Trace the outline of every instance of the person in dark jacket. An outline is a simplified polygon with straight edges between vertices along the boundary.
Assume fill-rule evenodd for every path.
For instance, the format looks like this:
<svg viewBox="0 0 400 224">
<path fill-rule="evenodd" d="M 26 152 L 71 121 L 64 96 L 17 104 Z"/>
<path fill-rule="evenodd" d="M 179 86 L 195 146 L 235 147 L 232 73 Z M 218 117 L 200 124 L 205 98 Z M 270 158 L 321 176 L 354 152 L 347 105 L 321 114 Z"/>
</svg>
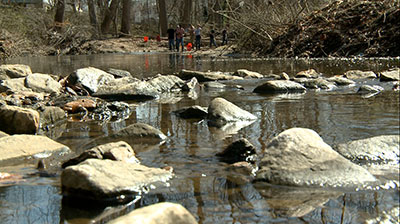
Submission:
<svg viewBox="0 0 400 224">
<path fill-rule="evenodd" d="M 171 50 L 175 49 L 175 28 L 174 30 L 171 26 L 167 31 L 168 37 L 168 42 L 169 50 Z"/>
<path fill-rule="evenodd" d="M 209 36 L 210 38 L 210 48 L 211 48 L 213 44 L 216 48 L 217 46 L 215 40 L 215 30 L 212 28 L 211 28 Z"/>
</svg>

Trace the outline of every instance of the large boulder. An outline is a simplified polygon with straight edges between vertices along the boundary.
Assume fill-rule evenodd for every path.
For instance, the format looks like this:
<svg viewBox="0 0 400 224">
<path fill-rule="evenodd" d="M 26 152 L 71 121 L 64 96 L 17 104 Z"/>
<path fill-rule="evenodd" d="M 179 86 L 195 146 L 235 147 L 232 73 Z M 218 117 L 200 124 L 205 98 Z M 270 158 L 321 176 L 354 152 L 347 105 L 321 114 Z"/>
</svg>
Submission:
<svg viewBox="0 0 400 224">
<path fill-rule="evenodd" d="M 131 146 L 127 143 L 123 141 L 113 142 L 97 146 L 87 150 L 82 153 L 78 156 L 67 161 L 62 164 L 63 168 L 74 165 L 76 165 L 88 159 L 108 159 L 116 161 L 122 161 L 130 163 L 140 163 L 138 159 L 135 157 L 135 153 Z"/>
<path fill-rule="evenodd" d="M 306 91 L 306 88 L 302 85 L 296 82 L 287 80 L 270 80 L 257 87 L 253 90 L 253 92 L 258 93 L 281 93 L 298 92 L 302 92 Z"/>
<path fill-rule="evenodd" d="M 369 71 L 353 70 L 349 70 L 343 74 L 343 77 L 354 80 L 355 79 L 373 79 L 377 78 L 377 76 L 373 71 Z"/>
<path fill-rule="evenodd" d="M 3 161 L 16 158 L 32 156 L 37 154 L 41 154 L 41 157 L 45 156 L 49 156 L 53 153 L 64 153 L 69 151 L 69 148 L 66 146 L 56 142 L 48 137 L 36 135 L 11 135 L 13 136 L 8 136 L 0 138 L 0 161 Z"/>
<path fill-rule="evenodd" d="M 250 71 L 245 69 L 238 69 L 234 74 L 234 75 L 245 78 L 262 78 L 265 77 L 261 74 L 257 72 Z"/>
<path fill-rule="evenodd" d="M 390 70 L 382 72 L 379 74 L 380 78 L 380 81 L 400 81 L 400 68 L 395 68 Z"/>
<path fill-rule="evenodd" d="M 112 199 L 123 195 L 129 201 L 130 196 L 142 193 L 147 191 L 151 185 L 155 185 L 159 183 L 164 183 L 172 177 L 172 172 L 158 168 L 151 168 L 135 163 L 128 163 L 120 161 L 92 159 L 88 159 L 76 165 L 67 167 L 61 174 L 61 182 L 64 195 L 78 197 L 87 198 L 100 201 Z"/>
<path fill-rule="evenodd" d="M 114 79 L 114 76 L 99 69 L 91 67 L 86 67 L 88 68 L 84 68 L 78 69 L 68 76 L 67 80 L 70 85 L 81 85 L 87 89 L 90 93 L 94 93 L 98 91 L 99 86 L 106 84 Z"/>
<path fill-rule="evenodd" d="M 208 72 L 192 71 L 183 69 L 179 74 L 179 77 L 185 80 L 191 79 L 194 77 L 200 82 L 214 81 L 221 80 L 239 80 L 243 79 L 242 77 L 234 76 L 229 74 L 225 74 L 221 72 Z"/>
<path fill-rule="evenodd" d="M 25 79 L 25 85 L 26 87 L 31 89 L 35 92 L 43 92 L 51 94 L 60 94 L 61 92 L 62 87 L 60 83 L 53 79 L 50 75 L 37 73 L 35 73 L 28 75 Z"/>
<path fill-rule="evenodd" d="M 208 115 L 207 117 L 209 122 L 208 123 L 212 126 L 221 127 L 228 123 L 232 122 L 245 121 L 252 121 L 257 119 L 257 117 L 250 113 L 240 108 L 234 104 L 222 98 L 216 98 L 211 101 L 211 102 L 208 108 Z"/>
<path fill-rule="evenodd" d="M 4 105 L 0 107 L 0 125 L 1 123 L 0 130 L 1 130 L 9 134 L 35 134 L 38 130 L 39 126 L 40 116 L 37 111 L 31 109 L 13 106 Z"/>
<path fill-rule="evenodd" d="M 379 162 L 392 161 L 399 163 L 400 151 L 400 135 L 383 135 L 370 138 L 357 140 L 337 145 L 336 150 L 342 155 L 347 158 L 351 160 L 360 161 Z"/>
<path fill-rule="evenodd" d="M 144 224 L 142 223 L 151 224 L 197 224 L 196 220 L 190 212 L 182 206 L 178 204 L 167 202 L 159 203 L 134 210 L 126 215 L 120 217 L 109 222 L 109 224 Z"/>
<path fill-rule="evenodd" d="M 19 64 L 7 64 L 3 65 L 0 65 L 0 80 L 2 80 L 12 78 L 18 78 L 25 77 L 30 74 L 32 74 L 31 68 L 27 65 Z"/>
<path fill-rule="evenodd" d="M 0 80 L 0 92 L 11 92 L 13 93 L 22 92 L 33 91 L 26 87 L 25 86 L 25 78 L 13 78 L 15 79 Z"/>
<path fill-rule="evenodd" d="M 353 188 L 360 187 L 377 182 L 376 178 L 365 169 L 351 162 L 339 154 L 323 141 L 321 137 L 313 130 L 302 128 L 292 128 L 281 133 L 268 143 L 260 163 L 260 170 L 257 172 L 256 179 L 260 181 L 265 181 L 274 184 L 296 186 L 317 186 L 340 187 L 348 187 Z"/>
</svg>

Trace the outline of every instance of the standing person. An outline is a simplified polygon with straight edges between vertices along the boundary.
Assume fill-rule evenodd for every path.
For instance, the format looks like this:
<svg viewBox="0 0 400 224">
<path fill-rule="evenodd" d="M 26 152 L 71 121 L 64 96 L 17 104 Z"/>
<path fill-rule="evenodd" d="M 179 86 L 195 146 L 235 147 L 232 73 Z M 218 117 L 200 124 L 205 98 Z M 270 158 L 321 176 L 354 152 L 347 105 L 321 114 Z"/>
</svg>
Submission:
<svg viewBox="0 0 400 224">
<path fill-rule="evenodd" d="M 216 48 L 217 46 L 215 40 L 215 30 L 212 28 L 211 27 L 209 38 L 210 36 L 210 48 L 211 48 L 213 44 Z"/>
<path fill-rule="evenodd" d="M 192 25 L 191 24 L 188 30 L 190 37 L 190 43 L 194 44 L 195 33 L 194 35 L 194 33 L 195 27 Z"/>
<path fill-rule="evenodd" d="M 177 25 L 176 34 L 176 48 L 179 53 L 179 45 L 183 46 L 182 47 L 182 53 L 184 50 L 184 39 L 183 39 L 185 31 L 184 30 L 180 25 Z"/>
<path fill-rule="evenodd" d="M 174 44 L 175 38 L 175 30 L 171 27 L 167 30 L 168 38 L 169 50 L 171 50 L 175 49 L 175 42 Z"/>
<path fill-rule="evenodd" d="M 223 28 L 222 35 L 222 45 L 228 44 L 228 37 L 227 28 L 225 28 L 224 30 Z"/>
<path fill-rule="evenodd" d="M 201 29 L 202 29 L 200 25 L 198 25 L 198 27 L 194 30 L 195 38 L 195 44 L 196 50 L 200 50 L 201 44 Z"/>
</svg>

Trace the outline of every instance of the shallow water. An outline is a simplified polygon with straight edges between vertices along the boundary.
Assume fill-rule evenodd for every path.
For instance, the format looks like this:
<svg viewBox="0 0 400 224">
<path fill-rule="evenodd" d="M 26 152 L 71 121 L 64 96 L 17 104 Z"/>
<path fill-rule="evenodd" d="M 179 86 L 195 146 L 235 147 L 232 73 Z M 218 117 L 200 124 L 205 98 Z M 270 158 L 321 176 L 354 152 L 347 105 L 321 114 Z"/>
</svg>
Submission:
<svg viewBox="0 0 400 224">
<path fill-rule="evenodd" d="M 144 165 L 156 167 L 172 166 L 176 175 L 168 187 L 157 188 L 130 205 L 108 208 L 92 206 L 82 208 L 78 206 L 63 203 L 58 175 L 50 178 L 33 176 L 20 183 L 0 187 L 0 213 L 1 223 L 79 223 L 102 222 L 116 216 L 109 213 L 123 214 L 135 208 L 163 201 L 177 202 L 187 208 L 200 223 L 361 223 L 399 205 L 399 189 L 365 191 L 298 188 L 255 184 L 250 182 L 248 177 L 226 169 L 228 165 L 219 161 L 215 155 L 233 141 L 244 136 L 261 152 L 270 138 L 289 128 L 300 127 L 314 129 L 329 145 L 380 135 L 399 134 L 399 94 L 388 90 L 369 99 L 354 93 L 357 87 L 350 87 L 335 91 L 309 91 L 305 94 L 263 95 L 253 94 L 252 90 L 261 80 L 236 82 L 225 82 L 228 87 L 224 89 L 202 89 L 199 98 L 194 100 L 183 94 L 163 100 L 138 103 L 129 119 L 105 123 L 97 121 L 77 122 L 65 122 L 48 134 L 57 141 L 69 146 L 77 153 L 84 150 L 83 146 L 96 137 L 108 135 L 136 122 L 147 123 L 159 129 L 169 137 L 163 145 L 147 148 L 133 148 Z M 134 55 L 103 55 L 27 58 L 15 59 L 7 63 L 24 63 L 30 65 L 34 72 L 49 73 L 65 76 L 77 68 L 91 66 L 103 69 L 114 68 L 127 70 L 138 77 L 148 77 L 159 73 L 171 74 L 183 68 L 204 71 L 234 71 L 240 68 L 245 68 L 265 74 L 285 72 L 291 74 L 310 68 L 314 68 L 328 76 L 339 74 L 351 69 L 380 71 L 400 66 L 400 59 L 376 59 L 370 60 L 350 59 L 320 60 L 213 58 L 182 56 L 174 54 L 138 54 Z M 223 130 L 208 127 L 206 122 L 180 119 L 170 112 L 186 106 L 196 105 L 207 106 L 214 97 L 222 97 L 257 116 L 258 120 L 248 126 Z M 24 174 L 34 172 L 33 165 L 28 162 L 26 166 L 6 167 L 1 169 Z M 378 178 L 399 180 L 399 173 L 386 173 Z M 235 84 L 241 84 L 245 90 L 235 89 Z M 386 89 L 390 89 L 390 85 L 386 84 Z"/>
</svg>

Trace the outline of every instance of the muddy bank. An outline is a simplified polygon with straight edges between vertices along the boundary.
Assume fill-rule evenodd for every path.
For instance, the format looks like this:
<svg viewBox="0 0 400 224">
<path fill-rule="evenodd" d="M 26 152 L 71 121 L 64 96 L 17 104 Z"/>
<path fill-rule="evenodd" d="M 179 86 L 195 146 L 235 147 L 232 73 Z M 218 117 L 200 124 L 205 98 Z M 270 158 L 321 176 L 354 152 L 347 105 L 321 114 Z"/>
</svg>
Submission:
<svg viewBox="0 0 400 224">
<path fill-rule="evenodd" d="M 286 33 L 275 38 L 268 48 L 258 48 L 259 54 L 276 57 L 341 57 L 359 56 L 370 57 L 395 57 L 400 55 L 400 46 L 398 41 L 400 38 L 400 20 L 398 19 L 400 15 L 399 2 L 389 1 L 335 1 L 334 3 L 314 13 L 293 25 L 288 29 Z"/>
</svg>

